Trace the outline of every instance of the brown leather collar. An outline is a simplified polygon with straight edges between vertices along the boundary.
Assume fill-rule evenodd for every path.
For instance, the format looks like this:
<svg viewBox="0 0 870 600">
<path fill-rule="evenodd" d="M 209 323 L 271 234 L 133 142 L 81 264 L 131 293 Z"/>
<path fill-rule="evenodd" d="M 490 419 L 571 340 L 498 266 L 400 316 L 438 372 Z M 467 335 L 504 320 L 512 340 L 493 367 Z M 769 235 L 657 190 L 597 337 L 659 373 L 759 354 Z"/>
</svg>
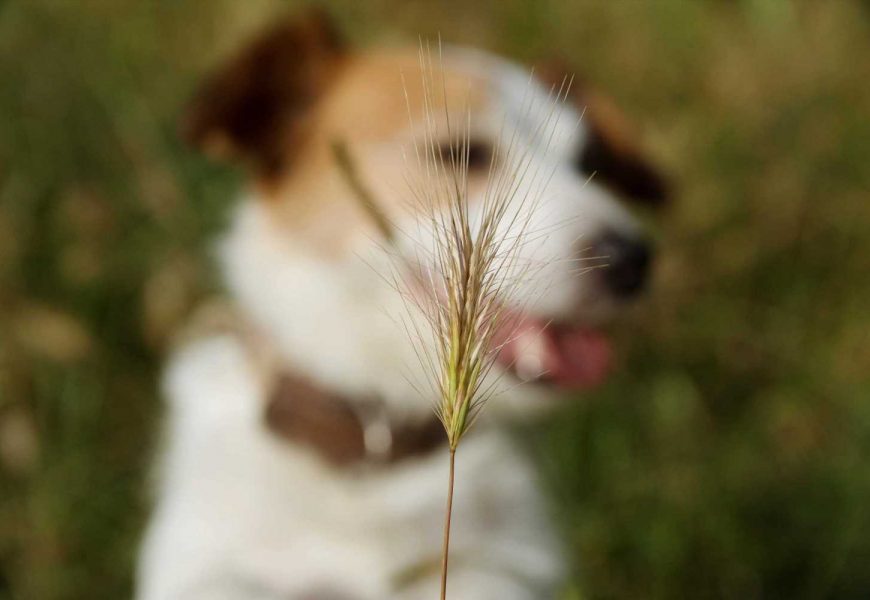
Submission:
<svg viewBox="0 0 870 600">
<path fill-rule="evenodd" d="M 389 464 L 428 453 L 447 442 L 442 425 L 434 415 L 422 422 L 394 425 L 389 424 L 382 412 L 378 414 L 374 404 L 369 408 L 363 403 L 352 403 L 338 394 L 328 391 L 297 375 L 283 373 L 277 380 L 270 397 L 265 417 L 268 428 L 281 437 L 312 449 L 333 466 L 344 467 L 365 463 Z"/>
</svg>

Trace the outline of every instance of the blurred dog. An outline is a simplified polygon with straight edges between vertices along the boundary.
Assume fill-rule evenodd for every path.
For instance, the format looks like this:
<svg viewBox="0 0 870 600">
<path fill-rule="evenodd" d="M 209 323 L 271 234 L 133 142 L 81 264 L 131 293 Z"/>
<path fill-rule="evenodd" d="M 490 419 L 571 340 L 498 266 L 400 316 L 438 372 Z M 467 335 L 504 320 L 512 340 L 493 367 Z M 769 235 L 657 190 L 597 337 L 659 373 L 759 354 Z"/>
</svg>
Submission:
<svg viewBox="0 0 870 600">
<path fill-rule="evenodd" d="M 164 374 L 169 416 L 156 505 L 140 556 L 138 599 L 333 599 L 436 598 L 447 463 L 444 435 L 427 401 L 418 399 L 403 373 L 414 356 L 410 341 L 389 316 L 403 308 L 397 293 L 366 262 L 377 262 L 377 231 L 336 167 L 330 144 L 341 138 L 353 152 L 360 178 L 397 220 L 409 173 L 400 148 L 413 141 L 424 113 L 422 94 L 411 85 L 405 98 L 400 77 L 420 82 L 421 70 L 415 50 L 348 51 L 323 16 L 311 15 L 277 25 L 246 48 L 208 81 L 192 105 L 184 129 L 189 140 L 209 154 L 246 164 L 252 181 L 219 248 L 223 273 L 236 307 L 232 316 L 215 317 L 204 333 L 180 347 Z M 536 249 L 550 285 L 546 294 L 527 293 L 522 318 L 529 328 L 504 347 L 498 362 L 508 376 L 532 381 L 496 400 L 459 451 L 450 573 L 451 597 L 506 600 L 553 597 L 564 574 L 563 554 L 548 519 L 532 467 L 497 424 L 500 416 L 535 411 L 559 388 L 585 388 L 602 382 L 610 367 L 610 345 L 596 327 L 613 316 L 644 285 L 651 258 L 649 243 L 618 197 L 657 205 L 665 200 L 664 182 L 636 151 L 612 111 L 581 89 L 578 104 L 590 107 L 574 132 L 581 110 L 565 103 L 555 127 L 565 133 L 540 160 L 554 174 L 543 197 L 540 226 L 552 231 Z M 448 49 L 443 58 L 446 103 L 470 107 L 473 125 L 469 151 L 471 197 L 480 197 L 503 119 L 517 128 L 517 145 L 530 144 L 525 96 L 547 102 L 548 85 L 534 82 L 518 66 L 473 50 Z M 577 262 L 586 247 L 592 255 L 607 256 L 608 268 L 577 277 Z"/>
</svg>

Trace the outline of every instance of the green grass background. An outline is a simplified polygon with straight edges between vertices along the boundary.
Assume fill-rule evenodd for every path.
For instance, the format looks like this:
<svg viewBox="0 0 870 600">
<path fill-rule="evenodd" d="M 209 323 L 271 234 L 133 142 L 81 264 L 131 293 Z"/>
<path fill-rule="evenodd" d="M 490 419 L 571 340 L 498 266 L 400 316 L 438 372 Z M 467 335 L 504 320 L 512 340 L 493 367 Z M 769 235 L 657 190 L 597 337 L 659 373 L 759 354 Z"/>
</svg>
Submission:
<svg viewBox="0 0 870 600">
<path fill-rule="evenodd" d="M 354 42 L 410 40 L 435 33 L 530 61 L 558 53 L 607 93 L 639 124 L 645 147 L 665 165 L 679 186 L 675 205 L 663 215 L 649 217 L 661 250 L 653 293 L 616 327 L 622 367 L 607 387 L 571 403 L 561 419 L 527 432 L 550 486 L 554 510 L 576 565 L 566 599 L 720 598 L 870 598 L 870 119 L 870 3 L 835 0 L 823 2 L 680 0 L 417 2 L 347 0 L 328 4 Z M 0 599 L 117 599 L 129 596 L 134 552 L 147 503 L 146 468 L 157 442 L 159 415 L 155 375 L 168 338 L 202 296 L 217 287 L 206 243 L 224 221 L 239 177 L 186 151 L 174 137 L 174 117 L 204 70 L 265 20 L 292 5 L 279 1 L 0 0 Z"/>
</svg>

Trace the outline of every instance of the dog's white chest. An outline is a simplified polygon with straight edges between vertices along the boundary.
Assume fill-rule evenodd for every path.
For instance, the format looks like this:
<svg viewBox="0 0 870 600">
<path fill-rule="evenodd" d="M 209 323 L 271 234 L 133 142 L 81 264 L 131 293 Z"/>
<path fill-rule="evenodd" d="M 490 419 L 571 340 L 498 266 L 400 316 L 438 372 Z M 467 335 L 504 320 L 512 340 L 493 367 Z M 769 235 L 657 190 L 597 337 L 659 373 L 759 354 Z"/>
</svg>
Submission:
<svg viewBox="0 0 870 600">
<path fill-rule="evenodd" d="M 140 572 L 140 599 L 149 600 L 176 598 L 284 598 L 306 593 L 365 599 L 432 597 L 436 583 L 447 469 L 446 450 L 375 470 L 330 468 L 307 451 L 272 436 L 262 424 L 263 388 L 243 346 L 230 336 L 218 336 L 195 344 L 178 354 L 167 373 L 166 390 L 171 402 L 168 447 L 164 462 L 157 509 L 146 540 Z M 458 463 L 451 570 L 454 589 L 476 588 L 475 598 L 533 598 L 559 578 L 561 566 L 530 467 L 501 433 L 481 429 L 463 445 Z"/>
</svg>

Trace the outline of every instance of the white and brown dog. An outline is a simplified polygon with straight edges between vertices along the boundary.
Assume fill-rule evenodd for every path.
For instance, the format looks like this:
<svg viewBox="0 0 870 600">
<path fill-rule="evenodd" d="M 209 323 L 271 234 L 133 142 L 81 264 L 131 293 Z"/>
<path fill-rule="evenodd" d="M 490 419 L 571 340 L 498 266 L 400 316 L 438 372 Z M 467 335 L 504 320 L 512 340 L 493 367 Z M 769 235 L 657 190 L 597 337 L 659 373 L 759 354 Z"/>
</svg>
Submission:
<svg viewBox="0 0 870 600">
<path fill-rule="evenodd" d="M 322 16 L 309 16 L 275 26 L 214 75 L 192 105 L 186 124 L 187 137 L 210 154 L 237 159 L 249 167 L 253 181 L 219 247 L 222 271 L 238 314 L 237 321 L 184 344 L 174 355 L 164 376 L 169 415 L 155 508 L 140 556 L 137 597 L 141 600 L 338 599 L 436 598 L 447 463 L 444 436 L 427 399 L 420 399 L 404 375 L 414 350 L 389 313 L 403 309 L 398 294 L 373 271 L 377 232 L 335 163 L 330 143 L 341 138 L 353 152 L 359 176 L 396 220 L 407 188 L 402 146 L 412 143 L 424 112 L 422 95 L 410 86 L 407 101 L 400 82 L 422 80 L 416 49 L 354 53 L 345 49 Z M 536 343 L 504 348 L 503 370 L 538 380 L 494 401 L 461 448 L 458 463 L 449 591 L 452 598 L 506 600 L 554 597 L 564 573 L 563 555 L 547 517 L 533 468 L 497 424 L 500 415 L 530 412 L 558 387 L 587 387 L 601 382 L 609 369 L 610 347 L 595 327 L 615 314 L 645 283 L 651 253 L 639 227 L 617 198 L 659 203 L 665 198 L 663 182 L 613 125 L 615 118 L 584 95 L 580 103 L 591 107 L 576 128 L 581 109 L 565 104 L 557 127 L 567 130 L 541 159 L 553 174 L 542 201 L 542 226 L 554 225 L 544 244 L 549 291 L 523 304 L 525 322 L 536 324 Z M 450 48 L 442 57 L 447 104 L 470 105 L 473 127 L 469 159 L 473 189 L 481 189 L 504 120 L 516 127 L 518 144 L 530 143 L 523 98 L 530 93 L 546 100 L 548 89 L 508 62 L 477 51 Z M 585 246 L 610 266 L 579 278 L 575 261 Z"/>
</svg>

